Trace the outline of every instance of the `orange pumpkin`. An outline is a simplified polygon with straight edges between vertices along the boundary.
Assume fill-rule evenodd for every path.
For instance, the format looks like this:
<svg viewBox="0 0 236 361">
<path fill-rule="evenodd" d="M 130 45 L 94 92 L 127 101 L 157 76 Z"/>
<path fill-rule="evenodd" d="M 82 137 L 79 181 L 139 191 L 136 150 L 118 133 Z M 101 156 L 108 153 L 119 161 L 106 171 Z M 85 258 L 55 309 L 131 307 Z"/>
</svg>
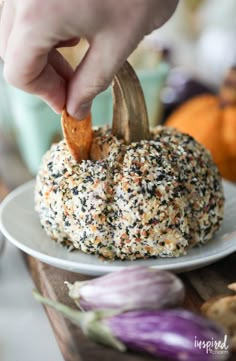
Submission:
<svg viewBox="0 0 236 361">
<path fill-rule="evenodd" d="M 194 98 L 188 101 L 181 106 L 171 115 L 166 124 L 192 136 L 206 147 L 212 154 L 213 158 L 219 169 L 223 177 L 232 181 L 236 181 L 236 67 L 232 67 L 227 75 L 223 83 L 218 96 L 216 95 L 205 94 Z"/>
</svg>

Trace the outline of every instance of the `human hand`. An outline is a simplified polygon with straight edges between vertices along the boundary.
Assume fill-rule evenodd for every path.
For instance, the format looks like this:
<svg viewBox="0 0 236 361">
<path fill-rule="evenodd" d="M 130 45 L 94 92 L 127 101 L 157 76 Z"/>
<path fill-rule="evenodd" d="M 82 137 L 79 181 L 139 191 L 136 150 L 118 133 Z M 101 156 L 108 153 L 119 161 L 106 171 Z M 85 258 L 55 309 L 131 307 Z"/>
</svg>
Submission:
<svg viewBox="0 0 236 361">
<path fill-rule="evenodd" d="M 9 83 L 27 92 L 38 95 L 53 108 L 59 114 L 65 106 L 70 114 L 78 119 L 84 118 L 90 110 L 92 101 L 97 94 L 106 89 L 121 66 L 145 35 L 162 25 L 172 15 L 179 0 L 70 0 L 66 1 L 60 0 L 49 0 L 45 1 L 37 0 L 6 0 L 3 9 L 0 22 L 0 55 L 4 61 L 4 76 Z M 72 46 L 78 43 L 80 37 L 86 38 L 90 46 L 83 60 L 74 71 L 56 48 L 60 46 Z"/>
</svg>

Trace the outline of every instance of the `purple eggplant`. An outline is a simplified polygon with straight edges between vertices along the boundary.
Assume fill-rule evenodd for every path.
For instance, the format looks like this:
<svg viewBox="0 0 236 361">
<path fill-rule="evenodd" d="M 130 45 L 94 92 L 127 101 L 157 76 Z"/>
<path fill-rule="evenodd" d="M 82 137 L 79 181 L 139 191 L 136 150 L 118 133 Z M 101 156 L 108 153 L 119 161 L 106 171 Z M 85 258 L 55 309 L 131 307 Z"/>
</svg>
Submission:
<svg viewBox="0 0 236 361">
<path fill-rule="evenodd" d="M 177 309 L 179 310 L 143 311 L 135 311 L 116 315 L 102 321 L 110 328 L 112 335 L 125 345 L 127 348 L 138 351 L 150 353 L 154 356 L 164 357 L 178 361 L 215 361 L 226 360 L 229 355 L 229 347 L 227 343 L 227 338 L 224 331 L 215 324 L 207 320 L 188 311 Z M 218 345 L 220 341 L 220 345 L 217 350 L 215 343 Z M 221 348 L 224 348 L 224 353 Z"/>
<path fill-rule="evenodd" d="M 37 300 L 59 311 L 82 329 L 85 334 L 96 342 L 108 345 L 122 351 L 129 349 L 140 352 L 145 352 L 157 357 L 165 357 L 177 361 L 222 361 L 227 359 L 229 355 L 229 347 L 226 341 L 225 331 L 211 321 L 184 310 L 155 310 L 133 311 L 122 313 L 110 310 L 106 311 L 95 311 L 81 312 L 70 308 L 60 303 L 45 298 L 36 292 L 33 293 Z"/>
<path fill-rule="evenodd" d="M 69 296 L 74 300 L 78 307 L 86 311 L 90 310 L 105 309 L 133 310 L 142 309 L 159 309 L 179 305 L 183 302 L 185 294 L 184 286 L 181 280 L 175 275 L 165 271 L 137 266 L 123 269 L 98 278 L 83 282 L 75 282 L 74 285 L 67 283 L 69 290 Z"/>
</svg>

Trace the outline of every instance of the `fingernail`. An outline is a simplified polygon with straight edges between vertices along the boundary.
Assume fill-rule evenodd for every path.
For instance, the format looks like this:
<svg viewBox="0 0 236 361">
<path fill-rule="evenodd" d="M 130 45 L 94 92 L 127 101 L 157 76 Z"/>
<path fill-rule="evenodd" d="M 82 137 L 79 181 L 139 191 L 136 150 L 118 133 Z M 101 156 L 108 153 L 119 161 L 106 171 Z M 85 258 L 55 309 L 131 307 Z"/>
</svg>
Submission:
<svg viewBox="0 0 236 361">
<path fill-rule="evenodd" d="M 81 104 L 78 109 L 74 112 L 69 112 L 69 109 L 68 111 L 70 115 L 79 120 L 82 120 L 87 117 L 90 112 L 91 107 L 92 103 L 93 102 L 89 102 L 87 103 Z"/>
</svg>

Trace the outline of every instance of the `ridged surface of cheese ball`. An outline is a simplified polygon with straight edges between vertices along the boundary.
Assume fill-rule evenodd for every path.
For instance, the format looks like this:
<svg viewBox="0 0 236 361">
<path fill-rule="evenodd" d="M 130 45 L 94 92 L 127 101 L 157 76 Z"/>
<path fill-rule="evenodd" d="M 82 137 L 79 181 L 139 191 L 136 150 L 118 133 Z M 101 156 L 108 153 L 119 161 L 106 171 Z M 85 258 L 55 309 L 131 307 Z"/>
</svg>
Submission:
<svg viewBox="0 0 236 361">
<path fill-rule="evenodd" d="M 111 131 L 104 128 L 94 132 L 94 142 L 109 149 L 107 157 L 97 161 L 87 160 L 77 164 L 70 154 L 64 140 L 50 148 L 44 157 L 37 177 L 35 194 L 36 210 L 39 214 L 41 223 L 48 235 L 55 240 L 66 245 L 71 249 L 77 249 L 87 253 L 95 254 L 112 259 L 118 258 L 125 259 L 147 258 L 152 256 L 175 257 L 185 254 L 189 247 L 198 244 L 203 244 L 210 240 L 218 229 L 223 218 L 224 199 L 220 175 L 208 151 L 191 137 L 171 128 L 159 127 L 152 132 L 152 139 L 126 145 L 112 136 Z"/>
</svg>

